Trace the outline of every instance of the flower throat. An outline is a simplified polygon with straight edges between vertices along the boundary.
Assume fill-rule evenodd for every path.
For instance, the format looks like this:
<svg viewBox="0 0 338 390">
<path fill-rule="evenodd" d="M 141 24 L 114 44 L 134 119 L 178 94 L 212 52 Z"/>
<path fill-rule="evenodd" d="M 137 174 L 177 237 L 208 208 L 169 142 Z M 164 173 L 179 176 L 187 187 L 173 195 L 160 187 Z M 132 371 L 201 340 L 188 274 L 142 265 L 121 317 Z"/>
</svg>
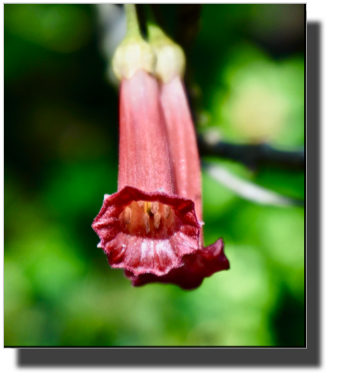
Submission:
<svg viewBox="0 0 338 390">
<path fill-rule="evenodd" d="M 175 226 L 175 218 L 170 206 L 158 202 L 139 201 L 130 203 L 119 216 L 121 227 L 127 234 L 127 232 L 132 235 L 143 235 L 145 234 L 150 237 L 162 236 L 162 233 L 171 234 Z"/>
</svg>

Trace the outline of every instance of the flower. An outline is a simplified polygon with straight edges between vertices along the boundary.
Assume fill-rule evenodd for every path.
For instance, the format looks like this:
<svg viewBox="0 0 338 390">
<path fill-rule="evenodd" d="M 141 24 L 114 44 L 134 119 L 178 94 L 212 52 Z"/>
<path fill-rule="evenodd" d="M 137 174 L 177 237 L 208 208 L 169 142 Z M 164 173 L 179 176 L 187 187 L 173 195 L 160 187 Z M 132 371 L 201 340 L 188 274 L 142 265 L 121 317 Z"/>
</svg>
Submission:
<svg viewBox="0 0 338 390">
<path fill-rule="evenodd" d="M 178 195 L 190 199 L 194 202 L 196 215 L 202 227 L 201 172 L 195 131 L 183 83 L 181 77 L 184 64 L 182 60 L 182 50 L 168 38 L 161 39 L 159 31 L 155 30 L 156 41 L 153 46 L 157 55 L 158 63 L 173 64 L 172 67 L 157 67 L 157 75 L 160 80 L 161 96 L 161 104 L 164 114 L 167 134 L 173 163 Z M 133 286 L 140 286 L 153 282 L 178 284 L 182 289 L 192 289 L 200 286 L 204 278 L 210 276 L 216 272 L 230 269 L 230 264 L 224 253 L 224 244 L 222 238 L 206 248 L 203 244 L 202 228 L 201 230 L 198 249 L 193 253 L 185 255 L 183 259 L 184 266 L 172 270 L 163 276 L 157 276 L 148 274 L 134 275 L 126 270 L 125 275 L 132 281 Z"/>
<path fill-rule="evenodd" d="M 201 284 L 204 278 L 220 270 L 229 269 L 229 263 L 223 252 L 224 242 L 220 240 L 204 249 L 202 236 L 201 175 L 195 133 L 181 77 L 185 61 L 182 49 L 174 44 L 174 50 L 166 44 L 161 46 L 165 53 L 165 58 L 157 53 L 157 76 L 161 75 L 162 83 L 158 83 L 153 75 L 156 58 L 152 48 L 142 39 L 138 26 L 135 6 L 127 4 L 128 28 L 127 36 L 117 50 L 113 59 L 113 69 L 120 81 L 120 134 L 118 192 L 111 195 L 105 195 L 103 205 L 92 226 L 100 238 L 98 246 L 103 249 L 112 268 L 123 268 L 134 286 L 140 286 L 151 282 L 174 283 L 186 289 L 195 288 Z"/>
<path fill-rule="evenodd" d="M 105 251 L 111 268 L 123 268 L 137 275 L 149 273 L 159 276 L 167 274 L 171 269 L 182 266 L 182 256 L 195 252 L 198 247 L 200 228 L 194 209 L 194 202 L 177 195 L 170 150 L 165 129 L 164 120 L 160 105 L 160 98 L 158 85 L 155 78 L 142 69 L 138 69 L 129 79 L 122 77 L 120 92 L 120 132 L 118 192 L 105 198 L 101 209 L 92 226 L 100 238 L 99 246 Z"/>
</svg>

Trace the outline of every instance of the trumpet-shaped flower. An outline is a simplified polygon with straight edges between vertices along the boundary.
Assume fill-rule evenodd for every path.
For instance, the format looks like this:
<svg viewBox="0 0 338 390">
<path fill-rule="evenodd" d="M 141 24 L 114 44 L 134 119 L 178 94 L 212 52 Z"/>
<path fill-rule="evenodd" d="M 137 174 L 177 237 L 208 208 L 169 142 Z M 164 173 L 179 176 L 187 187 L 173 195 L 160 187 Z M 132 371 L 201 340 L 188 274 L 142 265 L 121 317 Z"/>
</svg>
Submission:
<svg viewBox="0 0 338 390">
<path fill-rule="evenodd" d="M 127 277 L 131 280 L 134 286 L 140 286 L 151 282 L 174 283 L 186 289 L 196 288 L 201 284 L 204 278 L 218 271 L 229 268 L 229 263 L 223 252 L 224 245 L 222 239 L 208 247 L 204 248 L 202 233 L 201 176 L 195 133 L 181 77 L 183 73 L 185 61 L 183 51 L 168 39 L 156 49 L 157 59 L 157 76 L 163 81 L 159 83 L 152 75 L 155 69 L 155 55 L 153 49 L 143 40 L 135 23 L 137 18 L 134 6 L 127 5 L 129 10 L 128 29 L 129 33 L 117 50 L 113 60 L 113 69 L 120 81 L 120 131 L 118 193 L 105 195 L 103 205 L 92 226 L 100 238 L 99 247 L 103 249 L 112 268 L 123 268 Z"/>
<path fill-rule="evenodd" d="M 172 67 L 158 67 L 158 76 L 161 81 L 161 105 L 164 113 L 166 127 L 173 163 L 178 195 L 190 199 L 194 202 L 196 215 L 202 227 L 201 172 L 195 131 L 189 108 L 184 86 L 181 77 L 183 63 L 181 49 L 167 38 L 158 45 L 154 45 L 157 55 L 159 64 L 169 64 L 165 60 L 170 58 Z M 229 269 L 230 265 L 228 260 L 224 254 L 224 245 L 222 238 L 206 248 L 203 244 L 203 236 L 201 231 L 198 248 L 194 253 L 183 256 L 183 267 L 174 269 L 165 275 L 159 277 L 154 275 L 142 275 L 136 276 L 126 271 L 126 276 L 131 279 L 134 286 L 140 286 L 151 282 L 170 283 L 176 284 L 185 289 L 197 288 L 202 282 L 204 278 L 210 276 L 216 272 Z"/>
</svg>

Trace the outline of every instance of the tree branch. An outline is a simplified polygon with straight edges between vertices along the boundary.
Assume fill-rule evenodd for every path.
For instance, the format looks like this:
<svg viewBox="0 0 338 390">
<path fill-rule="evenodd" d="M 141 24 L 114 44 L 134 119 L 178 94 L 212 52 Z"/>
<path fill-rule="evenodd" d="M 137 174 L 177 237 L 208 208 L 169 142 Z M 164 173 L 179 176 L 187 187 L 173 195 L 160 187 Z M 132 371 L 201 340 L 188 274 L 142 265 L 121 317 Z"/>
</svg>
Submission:
<svg viewBox="0 0 338 390">
<path fill-rule="evenodd" d="M 207 134 L 198 136 L 198 144 L 201 157 L 202 156 L 216 156 L 242 163 L 250 168 L 254 168 L 262 166 L 272 166 L 300 171 L 304 170 L 304 148 L 289 151 L 276 149 L 268 144 L 237 144 L 216 140 L 212 140 Z"/>
<path fill-rule="evenodd" d="M 217 181 L 229 190 L 232 191 L 241 197 L 255 203 L 265 205 L 271 205 L 283 207 L 292 206 L 297 206 L 304 207 L 304 203 L 302 200 L 290 198 L 291 197 L 284 196 L 278 193 L 238 177 L 223 167 L 220 167 L 216 165 L 203 162 L 202 165 L 205 171 L 206 172 Z"/>
</svg>

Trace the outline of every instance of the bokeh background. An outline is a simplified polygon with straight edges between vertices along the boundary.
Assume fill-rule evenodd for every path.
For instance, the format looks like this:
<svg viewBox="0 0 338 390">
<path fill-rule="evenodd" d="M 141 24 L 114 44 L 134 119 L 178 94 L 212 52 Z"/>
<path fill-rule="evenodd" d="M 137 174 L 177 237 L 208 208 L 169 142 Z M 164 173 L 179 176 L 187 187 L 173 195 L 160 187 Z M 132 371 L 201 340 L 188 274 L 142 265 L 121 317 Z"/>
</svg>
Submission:
<svg viewBox="0 0 338 390">
<path fill-rule="evenodd" d="M 117 186 L 118 137 L 118 89 L 110 74 L 107 58 L 123 35 L 125 26 L 123 9 L 117 6 L 17 4 L 4 6 L 5 152 L 5 197 L 4 201 L 5 263 L 5 346 L 304 346 L 304 207 L 282 207 L 256 204 L 239 196 L 203 173 L 204 236 L 207 246 L 220 237 L 224 238 L 231 269 L 206 279 L 200 288 L 188 292 L 171 285 L 150 285 L 133 289 L 121 270 L 111 270 L 102 251 L 96 248 L 98 238 L 90 226 L 101 206 L 104 194 L 116 192 Z M 285 150 L 304 147 L 304 46 L 305 10 L 303 5 L 205 5 L 201 6 L 162 5 L 157 9 L 167 31 L 185 46 L 188 62 L 187 81 L 198 132 L 217 132 L 219 139 L 236 143 L 266 143 Z M 298 200 L 304 198 L 304 174 L 302 170 L 289 170 L 266 166 L 254 169 L 223 159 L 208 157 L 207 161 L 224 167 L 239 177 Z"/>
</svg>

